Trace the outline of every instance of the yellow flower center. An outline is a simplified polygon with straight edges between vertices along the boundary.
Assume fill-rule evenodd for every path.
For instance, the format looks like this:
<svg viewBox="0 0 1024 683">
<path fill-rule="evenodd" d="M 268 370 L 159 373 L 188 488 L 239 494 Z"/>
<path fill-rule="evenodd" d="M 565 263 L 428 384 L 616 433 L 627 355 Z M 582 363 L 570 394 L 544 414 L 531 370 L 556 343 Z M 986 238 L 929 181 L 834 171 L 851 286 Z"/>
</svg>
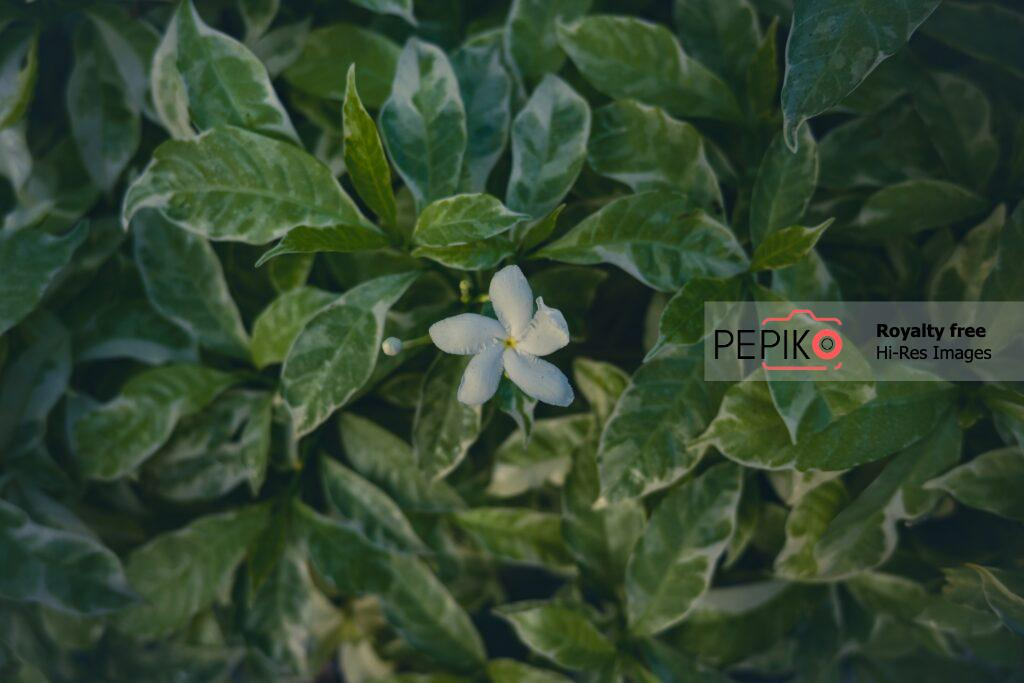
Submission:
<svg viewBox="0 0 1024 683">
<path fill-rule="evenodd" d="M 515 348 L 516 344 L 516 339 L 509 337 L 504 340 L 504 346 L 507 348 Z"/>
</svg>

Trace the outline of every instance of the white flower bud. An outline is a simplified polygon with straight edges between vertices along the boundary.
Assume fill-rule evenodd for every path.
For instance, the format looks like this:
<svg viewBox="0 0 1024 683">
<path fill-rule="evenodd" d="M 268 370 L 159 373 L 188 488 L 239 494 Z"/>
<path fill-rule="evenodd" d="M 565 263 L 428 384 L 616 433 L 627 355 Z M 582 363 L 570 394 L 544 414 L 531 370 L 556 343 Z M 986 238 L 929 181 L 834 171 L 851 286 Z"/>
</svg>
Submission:
<svg viewBox="0 0 1024 683">
<path fill-rule="evenodd" d="M 391 356 L 395 356 L 402 352 L 403 344 L 401 340 L 395 337 L 388 337 L 383 342 L 381 347 L 384 354 Z"/>
</svg>

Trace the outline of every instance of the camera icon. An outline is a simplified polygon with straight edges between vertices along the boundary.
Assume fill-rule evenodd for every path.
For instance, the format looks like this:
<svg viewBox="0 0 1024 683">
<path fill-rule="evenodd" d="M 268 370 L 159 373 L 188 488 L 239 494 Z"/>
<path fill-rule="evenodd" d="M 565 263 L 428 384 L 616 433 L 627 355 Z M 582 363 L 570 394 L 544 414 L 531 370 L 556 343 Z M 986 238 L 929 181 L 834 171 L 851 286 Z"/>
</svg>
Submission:
<svg viewBox="0 0 1024 683">
<path fill-rule="evenodd" d="M 762 332 L 762 356 L 769 349 L 776 349 L 779 345 L 781 335 L 782 355 L 787 362 L 783 364 L 771 364 L 762 359 L 762 368 L 766 371 L 817 371 L 838 370 L 843 366 L 841 361 L 831 364 L 840 356 L 843 346 L 843 338 L 835 328 L 823 326 L 828 324 L 841 326 L 842 322 L 839 318 L 818 316 L 809 309 L 793 309 L 788 315 L 779 317 L 766 317 L 761 322 Z M 795 328 L 794 318 L 799 315 L 805 316 L 814 325 L 821 328 L 815 331 L 810 341 L 810 350 L 817 360 L 825 363 L 808 363 L 799 361 L 811 360 L 803 345 L 811 330 Z M 784 325 L 790 323 L 790 328 L 784 328 L 781 333 L 773 329 L 764 329 L 770 324 Z M 768 334 L 775 334 L 774 343 L 766 344 L 765 339 Z M 807 323 L 802 323 L 801 327 L 805 328 Z"/>
</svg>

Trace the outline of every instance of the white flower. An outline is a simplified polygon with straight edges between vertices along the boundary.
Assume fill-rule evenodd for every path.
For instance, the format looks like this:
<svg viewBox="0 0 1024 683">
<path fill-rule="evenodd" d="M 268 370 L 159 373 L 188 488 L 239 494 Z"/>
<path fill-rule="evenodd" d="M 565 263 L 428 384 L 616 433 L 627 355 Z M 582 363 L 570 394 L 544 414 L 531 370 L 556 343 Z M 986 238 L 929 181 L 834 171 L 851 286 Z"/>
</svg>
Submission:
<svg viewBox="0 0 1024 683">
<path fill-rule="evenodd" d="M 574 399 L 573 391 L 565 375 L 554 365 L 537 357 L 547 355 L 567 345 L 570 339 L 566 321 L 560 311 L 546 306 L 541 298 L 537 299 L 537 312 L 533 312 L 532 290 L 518 266 L 507 266 L 494 275 L 489 286 L 489 295 L 498 320 L 474 313 L 460 314 L 435 323 L 429 328 L 429 335 L 436 346 L 446 353 L 474 356 L 467 366 L 458 390 L 458 400 L 468 405 L 480 405 L 492 397 L 496 391 L 503 371 L 526 394 L 539 401 L 559 406 L 568 406 Z"/>
</svg>

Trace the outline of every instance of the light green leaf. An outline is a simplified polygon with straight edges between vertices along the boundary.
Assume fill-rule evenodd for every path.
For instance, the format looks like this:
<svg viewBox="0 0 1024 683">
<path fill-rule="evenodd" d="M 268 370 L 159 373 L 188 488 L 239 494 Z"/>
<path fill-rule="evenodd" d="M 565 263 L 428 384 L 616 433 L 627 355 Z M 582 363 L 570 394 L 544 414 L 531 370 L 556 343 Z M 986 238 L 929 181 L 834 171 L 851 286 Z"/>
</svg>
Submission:
<svg viewBox="0 0 1024 683">
<path fill-rule="evenodd" d="M 126 226 L 138 210 L 149 207 L 158 208 L 170 221 L 210 239 L 263 244 L 297 227 L 322 228 L 335 227 L 358 236 L 378 235 L 376 228 L 367 222 L 327 168 L 296 146 L 233 127 L 212 129 L 190 140 L 165 142 L 154 151 L 153 159 L 142 174 L 125 193 L 121 219 Z"/>
<path fill-rule="evenodd" d="M 347 520 L 370 541 L 385 548 L 413 551 L 425 551 L 426 546 L 413 529 L 405 515 L 395 502 L 373 484 L 334 460 L 324 457 L 322 461 L 322 479 L 325 496 L 330 507 Z"/>
<path fill-rule="evenodd" d="M 747 0 L 675 0 L 673 7 L 673 17 L 677 32 L 685 49 L 703 64 L 735 85 L 743 83 L 747 68 L 753 59 L 761 40 L 761 33 L 757 13 Z"/>
<path fill-rule="evenodd" d="M 346 168 L 359 195 L 387 226 L 395 226 L 397 209 L 391 183 L 391 173 L 375 123 L 364 107 L 357 91 L 354 63 L 347 72 L 347 86 L 342 108 L 343 116 L 344 159 Z"/>
<path fill-rule="evenodd" d="M 0 130 L 17 122 L 25 113 L 33 96 L 38 71 L 38 33 L 35 27 L 26 22 L 12 22 L 8 20 L 0 23 Z"/>
<path fill-rule="evenodd" d="M 403 273 L 380 277 L 362 284 L 350 290 L 312 317 L 290 347 L 281 372 L 281 391 L 292 417 L 296 432 L 301 435 L 310 432 L 324 421 L 336 410 L 348 402 L 373 374 L 382 339 L 386 314 L 390 308 L 405 292 L 417 277 L 418 273 Z"/>
<path fill-rule="evenodd" d="M 267 392 L 236 390 L 226 392 L 200 413 L 183 421 L 167 443 L 146 466 L 143 472 L 143 479 L 163 497 L 180 502 L 188 502 L 218 498 L 245 482 L 253 495 L 258 494 L 266 474 L 271 443 L 272 395 Z"/>
<path fill-rule="evenodd" d="M 355 4 L 379 14 L 398 16 L 411 25 L 416 26 L 417 22 L 413 14 L 413 0 L 350 0 Z"/>
<path fill-rule="evenodd" d="M 54 236 L 33 228 L 17 230 L 0 230 L 0 270 L 4 275 L 0 282 L 0 336 L 25 318 L 41 301 L 60 272 L 70 261 L 74 253 L 86 238 L 89 232 L 88 224 L 83 223 L 63 236 Z"/>
<path fill-rule="evenodd" d="M 33 159 L 26 138 L 26 126 L 22 124 L 16 124 L 7 128 L 0 130 L 0 175 L 9 181 L 13 190 L 18 191 L 23 187 L 32 174 Z"/>
<path fill-rule="evenodd" d="M 558 24 L 558 36 L 560 45 L 590 84 L 599 91 L 615 99 L 633 98 L 664 109 L 675 116 L 716 118 L 726 120 L 738 120 L 740 113 L 735 97 L 723 81 L 697 61 L 688 57 L 667 28 L 637 18 L 622 16 L 589 16 L 570 24 Z"/>
<path fill-rule="evenodd" d="M 503 64 L 500 40 L 495 40 L 487 44 L 466 44 L 451 55 L 451 63 L 459 83 L 461 97 L 466 111 L 467 131 L 467 147 L 463 162 L 461 189 L 467 192 L 483 192 L 490 174 L 503 153 L 508 141 L 511 118 L 510 100 L 512 89 L 512 81 Z"/>
<path fill-rule="evenodd" d="M 505 498 L 517 496 L 527 491 L 542 487 L 546 482 L 560 487 L 571 465 L 571 454 L 584 440 L 595 425 L 593 417 L 587 413 L 537 420 L 528 439 L 521 429 L 510 434 L 494 453 L 494 464 L 487 492 L 491 496 Z"/>
<path fill-rule="evenodd" d="M 527 216 L 509 210 L 495 197 L 485 194 L 460 194 L 437 200 L 424 208 L 417 221 L 412 236 L 415 244 L 432 247 L 446 247 L 485 240 L 508 231 Z"/>
<path fill-rule="evenodd" d="M 596 419 L 596 425 L 599 429 L 603 427 L 618 401 L 630 382 L 630 376 L 624 371 L 613 364 L 581 357 L 573 358 L 573 378 L 576 386 L 585 398 Z"/>
<path fill-rule="evenodd" d="M 567 552 L 561 533 L 559 515 L 522 508 L 498 507 L 479 507 L 471 509 L 458 511 L 453 515 L 454 522 L 467 533 L 487 552 L 500 560 L 518 564 L 534 565 L 561 572 L 569 570 L 572 566 L 572 561 Z"/>
<path fill-rule="evenodd" d="M 150 210 L 137 215 L 133 221 L 134 255 L 149 299 L 160 313 L 190 332 L 203 346 L 227 355 L 244 359 L 249 358 L 249 340 L 238 310 L 228 288 L 220 262 L 216 254 L 205 239 L 170 223 L 157 212 Z"/>
<path fill-rule="evenodd" d="M 840 511 L 849 502 L 849 494 L 841 479 L 829 479 L 818 484 L 799 497 L 786 518 L 786 544 L 774 560 L 774 573 L 779 577 L 795 580 L 813 578 L 818 574 L 818 563 L 814 556 L 815 546 L 828 529 L 830 523 Z"/>
<path fill-rule="evenodd" d="M 698 343 L 704 336 L 704 313 L 705 301 L 740 301 L 743 290 L 742 281 L 738 278 L 716 278 L 696 277 L 686 282 L 683 286 L 668 302 L 663 310 L 659 324 L 659 339 L 647 357 L 652 359 L 665 345 L 690 345 Z"/>
<path fill-rule="evenodd" d="M 0 579 L 0 594 L 5 600 L 38 603 L 65 613 L 85 615 L 99 615 L 123 609 L 137 600 L 127 580 L 118 558 L 91 535 L 35 523 L 24 511 L 0 499 L 0 555 L 4 557 L 5 567 Z"/>
<path fill-rule="evenodd" d="M 593 445 L 585 444 L 575 450 L 573 463 L 562 490 L 562 535 L 567 549 L 582 569 L 606 588 L 613 590 L 623 583 L 627 561 L 643 531 L 646 519 L 643 506 L 639 500 L 627 498 L 619 502 L 607 503 L 594 510 L 600 496 L 600 481 Z"/>
<path fill-rule="evenodd" d="M 467 141 L 466 115 L 456 78 L 448 59 L 439 48 L 414 38 L 407 42 L 400 57 L 390 95 L 381 108 L 379 123 L 388 152 L 396 169 L 412 192 L 418 208 L 457 192 Z"/>
<path fill-rule="evenodd" d="M 83 413 L 74 417 L 69 427 L 71 445 L 78 466 L 83 475 L 91 479 L 112 480 L 128 474 L 151 456 L 167 441 L 179 420 L 200 411 L 225 389 L 237 381 L 234 375 L 201 366 L 180 364 L 159 367 L 136 374 L 124 384 L 119 395 L 106 403 L 91 406 Z"/>
<path fill-rule="evenodd" d="M 489 662 L 487 668 L 489 679 L 492 683 L 569 683 L 569 679 L 552 671 L 533 667 L 512 659 L 496 659 Z"/>
<path fill-rule="evenodd" d="M 456 492 L 444 481 L 429 479 L 418 469 L 412 447 L 404 441 L 368 420 L 350 413 L 343 413 L 339 419 L 341 442 L 347 456 L 353 467 L 370 480 L 389 491 L 403 508 L 421 512 L 445 512 L 462 507 L 463 503 Z"/>
<path fill-rule="evenodd" d="M 394 42 L 380 34 L 351 24 L 339 23 L 318 28 L 310 32 L 302 52 L 296 61 L 284 71 L 284 78 L 294 87 L 306 93 L 322 98 L 342 101 L 346 90 L 345 75 L 352 64 L 358 65 L 356 79 L 363 102 L 370 108 L 379 107 L 387 98 L 395 75 L 400 49 Z"/>
<path fill-rule="evenodd" d="M 418 258 L 428 258 L 452 269 L 471 271 L 486 270 L 495 268 L 503 261 L 515 253 L 515 246 L 507 235 L 499 235 L 490 239 L 458 245 L 443 247 L 420 246 L 413 249 L 411 255 Z"/>
<path fill-rule="evenodd" d="M 942 180 L 908 180 L 883 188 L 869 197 L 854 220 L 834 231 L 836 237 L 864 240 L 889 238 L 909 235 L 951 225 L 960 221 L 976 217 L 986 211 L 989 205 L 986 199 L 965 188 Z"/>
<path fill-rule="evenodd" d="M 438 661 L 457 671 L 471 671 L 482 667 L 486 660 L 483 643 L 470 618 L 445 587 L 419 559 L 410 556 L 398 555 L 391 558 L 389 565 L 391 577 L 389 588 L 381 597 L 386 615 L 401 635 L 413 646 L 425 652 Z"/>
<path fill-rule="evenodd" d="M 277 97 L 264 66 L 244 45 L 204 24 L 190 0 L 184 0 L 176 12 L 177 48 L 177 64 L 185 89 L 191 121 L 201 131 L 224 125 L 235 126 L 266 135 L 298 143 L 298 137 L 286 112 Z"/>
<path fill-rule="evenodd" d="M 579 609 L 554 603 L 529 602 L 502 606 L 496 609 L 497 614 L 508 621 L 514 628 L 518 637 L 533 651 L 567 669 L 594 672 L 608 666 L 614 661 L 616 654 L 614 646 L 597 629 Z"/>
<path fill-rule="evenodd" d="M 149 86 L 154 108 L 157 118 L 173 139 L 189 139 L 194 133 L 188 107 L 189 103 L 184 79 L 177 65 L 178 53 L 178 16 L 176 12 L 169 19 L 162 38 L 154 53 L 149 74 Z"/>
<path fill-rule="evenodd" d="M 817 184 L 819 167 L 817 146 L 809 126 L 804 126 L 797 132 L 799 145 L 795 152 L 788 150 L 781 134 L 775 137 L 765 154 L 758 169 L 752 192 L 750 211 L 750 233 L 752 242 L 756 245 L 777 230 L 799 223 L 815 190 Z"/>
<path fill-rule="evenodd" d="M 421 471 L 434 480 L 441 479 L 454 469 L 466 456 L 470 447 L 477 438 L 481 429 L 482 411 L 480 406 L 468 406 L 457 400 L 457 392 L 464 371 L 470 357 L 440 354 L 432 364 L 424 377 L 413 424 L 412 439 L 416 460 Z"/>
<path fill-rule="evenodd" d="M 1000 618 L 1006 626 L 1019 636 L 1024 635 L 1024 579 L 1019 571 L 1000 570 L 995 568 L 969 564 L 970 568 L 977 572 L 981 578 L 985 596 L 991 608 Z"/>
<path fill-rule="evenodd" d="M 653 190 L 676 191 L 686 195 L 694 205 L 715 212 L 722 204 L 722 197 L 715 174 L 706 158 L 702 139 L 698 131 L 688 123 L 671 118 L 662 110 L 630 100 L 622 100 L 597 109 L 594 114 L 593 128 L 588 145 L 588 163 L 596 172 L 628 185 L 634 192 Z"/>
<path fill-rule="evenodd" d="M 952 385 L 936 381 L 882 381 L 877 384 L 877 398 L 831 422 L 820 430 L 801 435 L 797 443 L 793 444 L 786 426 L 775 407 L 762 371 L 758 370 L 726 392 L 717 416 L 693 447 L 713 445 L 724 455 L 746 466 L 765 469 L 842 470 L 882 458 L 908 446 L 930 432 L 949 407 L 955 395 Z"/>
<path fill-rule="evenodd" d="M 1024 482 L 1024 453 L 1018 448 L 1003 448 L 985 452 L 928 483 L 925 488 L 944 491 L 965 505 L 1018 521 L 1024 521 L 1024 501 L 1019 493 Z"/>
<path fill-rule="evenodd" d="M 292 343 L 309 321 L 321 310 L 335 300 L 335 295 L 312 287 L 300 287 L 281 294 L 258 315 L 253 325 L 253 333 L 250 345 L 253 361 L 257 367 L 262 368 L 284 360 Z"/>
<path fill-rule="evenodd" d="M 931 511 L 938 499 L 936 493 L 925 490 L 923 486 L 927 481 L 959 460 L 962 436 L 953 416 L 947 415 L 931 433 L 897 454 L 865 489 L 830 521 L 827 529 L 814 547 L 813 555 L 817 577 L 832 580 L 839 579 L 880 566 L 891 556 L 897 546 L 897 522 L 918 518 Z"/>
<path fill-rule="evenodd" d="M 631 631 L 639 635 L 655 635 L 683 619 L 697 600 L 709 587 L 716 562 L 724 551 L 734 529 L 742 485 L 741 470 L 734 464 L 721 463 L 669 493 L 655 509 L 627 565 L 625 587 L 627 599 L 627 615 Z"/>
<path fill-rule="evenodd" d="M 279 10 L 280 0 L 236 0 L 237 7 L 245 25 L 245 43 L 250 45 L 265 33 L 274 20 Z"/>
<path fill-rule="evenodd" d="M 914 84 L 913 95 L 914 107 L 920 116 L 931 140 L 953 178 L 959 182 L 975 188 L 985 187 L 994 170 L 998 159 L 998 144 L 991 127 L 991 106 L 985 92 L 965 78 L 955 74 L 937 72 L 925 75 Z"/>
<path fill-rule="evenodd" d="M 217 601 L 227 602 L 235 570 L 246 555 L 249 546 L 257 537 L 267 521 L 267 508 L 262 506 L 235 509 L 228 512 L 199 518 L 183 528 L 156 537 L 129 555 L 126 564 L 126 572 L 130 583 L 143 601 L 119 614 L 114 622 L 119 631 L 143 639 L 161 638 L 185 627 L 194 616 Z"/>
<path fill-rule="evenodd" d="M 567 22 L 580 18 L 590 10 L 592 0 L 513 0 L 507 16 L 504 34 L 505 48 L 512 59 L 522 79 L 531 84 L 536 82 L 549 73 L 557 73 L 565 60 L 565 54 L 558 44 L 556 26 L 560 21 Z"/>
<path fill-rule="evenodd" d="M 786 74 L 782 92 L 785 140 L 792 150 L 797 148 L 796 132 L 802 122 L 824 111 L 841 100 L 858 86 L 878 64 L 902 48 L 916 29 L 935 9 L 940 0 L 867 0 L 863 2 L 850 2 L 846 0 L 799 0 L 795 5 L 792 25 L 786 51 Z"/>
<path fill-rule="evenodd" d="M 747 267 L 747 258 L 742 248 L 728 228 L 693 206 L 686 196 L 675 193 L 657 191 L 638 194 L 615 200 L 584 220 L 559 239 L 536 252 L 535 257 L 586 265 L 604 262 L 618 266 L 648 286 L 661 291 L 675 291 L 692 277 L 704 276 L 727 277 L 744 271 Z"/>
<path fill-rule="evenodd" d="M 90 23 L 82 23 L 75 32 L 74 45 L 75 62 L 68 80 L 66 95 L 71 132 L 85 166 L 94 184 L 103 191 L 109 192 L 138 147 L 141 134 L 141 127 L 139 111 L 116 67 L 116 56 L 110 53 L 99 31 Z"/>
<path fill-rule="evenodd" d="M 670 485 L 691 470 L 700 461 L 701 451 L 690 449 L 688 443 L 704 429 L 714 415 L 722 389 L 716 385 L 703 382 L 703 358 L 673 351 L 660 355 L 637 370 L 620 398 L 602 433 L 597 457 L 600 473 L 602 496 L 611 502 L 646 494 Z"/>
<path fill-rule="evenodd" d="M 1024 54 L 1018 37 L 1024 28 L 1024 15 L 1007 7 L 991 2 L 973 3 L 946 1 L 936 11 L 929 22 L 922 29 L 930 36 L 965 53 L 983 61 L 995 64 L 1019 76 L 1024 75 Z"/>
<path fill-rule="evenodd" d="M 795 225 L 772 232 L 756 248 L 752 257 L 750 268 L 752 272 L 784 268 L 796 264 L 810 253 L 826 229 L 833 223 L 833 219 L 828 219 L 817 226 L 811 227 L 806 227 Z"/>
</svg>

